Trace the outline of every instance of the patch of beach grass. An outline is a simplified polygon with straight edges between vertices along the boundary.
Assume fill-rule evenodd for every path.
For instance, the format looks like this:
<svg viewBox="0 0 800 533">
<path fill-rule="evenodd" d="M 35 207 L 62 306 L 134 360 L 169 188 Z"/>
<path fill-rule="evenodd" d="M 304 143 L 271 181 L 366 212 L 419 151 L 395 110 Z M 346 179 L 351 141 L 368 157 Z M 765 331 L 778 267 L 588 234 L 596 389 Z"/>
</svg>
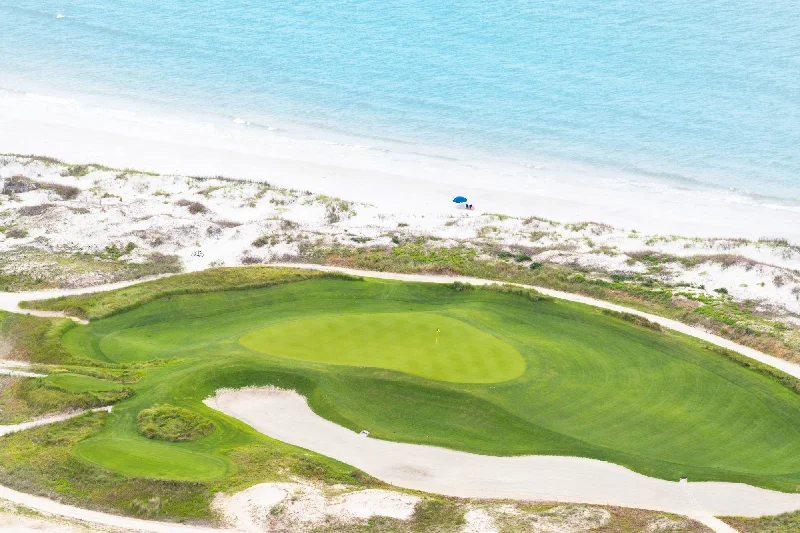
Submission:
<svg viewBox="0 0 800 533">
<path fill-rule="evenodd" d="M 206 436 L 212 432 L 215 428 L 212 422 L 206 418 L 190 410 L 169 405 L 157 405 L 139 412 L 137 419 L 138 432 L 149 439 L 161 440 L 173 442 L 192 441 Z"/>
</svg>

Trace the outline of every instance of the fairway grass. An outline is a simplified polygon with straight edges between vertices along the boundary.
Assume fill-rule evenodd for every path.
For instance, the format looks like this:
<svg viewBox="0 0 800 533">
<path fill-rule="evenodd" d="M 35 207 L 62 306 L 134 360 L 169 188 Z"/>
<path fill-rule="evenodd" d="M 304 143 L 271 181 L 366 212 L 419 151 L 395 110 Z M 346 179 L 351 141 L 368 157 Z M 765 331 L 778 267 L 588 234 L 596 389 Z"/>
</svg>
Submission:
<svg viewBox="0 0 800 533">
<path fill-rule="evenodd" d="M 71 449 L 75 457 L 110 470 L 136 477 L 144 477 L 190 481 L 204 481 L 215 480 L 233 473 L 234 465 L 223 458 L 191 450 L 174 444 L 158 442 L 141 437 L 139 439 L 100 437 L 80 442 Z"/>
<path fill-rule="evenodd" d="M 264 460 L 235 465 L 231 457 L 271 441 L 240 422 L 206 408 L 201 402 L 220 388 L 272 385 L 301 392 L 317 414 L 355 431 L 367 428 L 375 438 L 446 447 L 486 455 L 556 455 L 588 457 L 612 462 L 659 478 L 742 482 L 791 492 L 800 490 L 800 395 L 767 376 L 756 373 L 705 347 L 702 342 L 677 333 L 653 331 L 581 304 L 529 298 L 485 290 L 460 291 L 452 286 L 376 280 L 307 279 L 255 289 L 180 295 L 180 277 L 175 277 L 166 297 L 137 296 L 147 303 L 120 312 L 113 306 L 126 304 L 117 294 L 92 296 L 91 305 L 107 316 L 85 325 L 74 325 L 60 336 L 60 344 L 72 356 L 110 367 L 160 359 L 165 363 L 146 367 L 132 397 L 116 405 L 103 430 L 72 447 L 76 459 L 125 475 L 180 480 L 207 480 L 259 471 Z M 176 443 L 148 440 L 137 433 L 137 413 L 160 403 L 191 410 L 209 419 L 218 429 L 197 441 Z M 58 304 L 70 309 L 78 304 L 63 298 Z"/>
<path fill-rule="evenodd" d="M 102 392 L 122 390 L 124 386 L 120 384 L 92 377 L 69 373 L 61 373 L 59 374 L 53 374 L 43 379 L 46 384 L 69 392 Z"/>
<path fill-rule="evenodd" d="M 341 365 L 375 367 L 399 371 L 435 380 L 465 383 L 490 383 L 511 380 L 521 375 L 525 368 L 525 361 L 516 349 L 489 334 L 458 320 L 433 313 L 419 313 L 408 312 L 326 316 L 314 319 L 290 321 L 246 334 L 240 341 L 245 347 L 279 357 Z"/>
</svg>

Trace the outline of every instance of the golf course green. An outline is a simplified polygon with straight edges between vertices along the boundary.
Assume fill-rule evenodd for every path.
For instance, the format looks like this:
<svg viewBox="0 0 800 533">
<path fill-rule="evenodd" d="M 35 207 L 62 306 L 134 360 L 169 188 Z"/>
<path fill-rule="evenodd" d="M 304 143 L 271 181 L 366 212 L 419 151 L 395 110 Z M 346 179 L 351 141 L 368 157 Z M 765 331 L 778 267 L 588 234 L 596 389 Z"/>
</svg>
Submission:
<svg viewBox="0 0 800 533">
<path fill-rule="evenodd" d="M 76 459 L 127 475 L 172 480 L 222 479 L 240 468 L 232 459 L 239 450 L 265 439 L 249 427 L 201 404 L 218 388 L 271 385 L 299 390 L 318 414 L 353 430 L 368 428 L 375 438 L 432 445 L 491 455 L 547 454 L 589 457 L 620 464 L 647 475 L 668 479 L 737 481 L 791 492 L 800 489 L 800 395 L 771 377 L 752 371 L 685 335 L 651 330 L 584 305 L 483 289 L 463 290 L 449 285 L 317 278 L 252 289 L 154 297 L 83 325 L 72 326 L 61 338 L 61 345 L 76 358 L 89 358 L 107 365 L 153 363 L 133 386 L 136 395 L 116 405 L 101 433 L 77 443 L 71 451 Z M 147 439 L 137 431 L 137 414 L 157 404 L 178 406 L 211 420 L 216 429 L 208 435 L 185 443 Z M 111 309 L 112 293 L 102 302 L 95 307 Z M 86 390 L 99 386 L 94 380 L 85 382 Z"/>
<path fill-rule="evenodd" d="M 343 365 L 385 368 L 437 380 L 470 383 L 485 383 L 507 381 L 524 373 L 525 361 L 515 349 L 490 334 L 456 319 L 433 313 L 419 312 L 323 316 L 313 319 L 289 321 L 242 336 L 241 342 L 246 348 L 281 357 Z"/>
</svg>

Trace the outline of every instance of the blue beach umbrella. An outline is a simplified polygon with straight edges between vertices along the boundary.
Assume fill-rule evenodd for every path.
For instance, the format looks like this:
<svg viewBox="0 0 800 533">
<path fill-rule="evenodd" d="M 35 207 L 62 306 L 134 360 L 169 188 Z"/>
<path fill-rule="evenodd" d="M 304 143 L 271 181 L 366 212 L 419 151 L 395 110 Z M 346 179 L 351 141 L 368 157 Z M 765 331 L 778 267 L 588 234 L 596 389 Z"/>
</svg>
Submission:
<svg viewBox="0 0 800 533">
<path fill-rule="evenodd" d="M 453 202 L 458 203 L 463 203 L 467 202 L 467 198 L 466 198 L 462 196 L 456 196 L 458 197 L 454 198 Z"/>
</svg>

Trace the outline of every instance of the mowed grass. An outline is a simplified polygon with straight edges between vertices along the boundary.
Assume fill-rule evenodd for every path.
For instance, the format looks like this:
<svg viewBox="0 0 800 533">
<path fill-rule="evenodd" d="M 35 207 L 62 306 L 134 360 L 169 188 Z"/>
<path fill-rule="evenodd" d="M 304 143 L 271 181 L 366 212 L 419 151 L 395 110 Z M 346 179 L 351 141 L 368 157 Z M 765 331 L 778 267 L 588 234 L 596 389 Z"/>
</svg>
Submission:
<svg viewBox="0 0 800 533">
<path fill-rule="evenodd" d="M 50 375 L 42 379 L 47 385 L 70 392 L 101 392 L 122 390 L 124 386 L 117 383 L 88 376 L 70 373 L 59 373 Z"/>
<path fill-rule="evenodd" d="M 114 437 L 101 437 L 79 442 L 72 449 L 73 455 L 96 465 L 134 477 L 145 477 L 191 481 L 205 481 L 218 479 L 234 472 L 234 465 L 224 458 L 179 446 L 147 439 L 143 436 L 136 440 L 126 436 L 122 438 Z"/>
<path fill-rule="evenodd" d="M 517 295 L 478 290 L 458 291 L 449 286 L 370 280 L 311 279 L 267 288 L 165 297 L 68 331 L 60 338 L 64 348 L 75 356 L 94 358 L 107 364 L 164 359 L 171 362 L 153 368 L 135 385 L 136 395 L 116 405 L 103 431 L 73 447 L 74 457 L 116 472 L 165 479 L 228 476 L 233 468 L 228 458 L 255 438 L 249 428 L 204 406 L 201 401 L 219 388 L 269 384 L 301 391 L 318 414 L 354 430 L 366 428 L 377 438 L 434 445 L 491 455 L 549 454 L 590 457 L 621 464 L 644 474 L 669 479 L 738 481 L 787 491 L 800 489 L 800 396 L 771 378 L 749 370 L 705 348 L 701 342 L 675 333 L 655 332 L 583 305 L 560 301 L 533 301 Z M 197 441 L 176 443 L 150 441 L 137 433 L 137 413 L 160 403 L 189 409 L 211 420 L 218 429 Z M 437 369 L 428 378 L 401 353 L 404 346 L 424 362 L 432 334 L 440 327 L 440 341 L 454 323 L 472 340 L 448 350 L 448 360 L 463 356 L 471 345 L 499 347 L 483 351 L 484 359 L 496 352 L 502 364 L 484 362 L 481 370 L 461 368 L 451 361 L 449 381 Z M 399 324 L 399 314 L 410 324 L 399 331 L 424 331 L 420 337 L 404 334 L 388 343 L 383 336 L 368 341 L 366 332 Z M 501 369 L 508 374 L 478 383 L 466 378 Z M 520 374 L 509 351 L 510 346 L 525 362 Z M 249 337 L 257 341 L 257 351 L 239 341 Z"/>
<path fill-rule="evenodd" d="M 436 380 L 466 383 L 491 383 L 511 380 L 521 375 L 525 368 L 525 361 L 516 349 L 484 331 L 453 318 L 433 313 L 407 312 L 325 316 L 313 319 L 290 321 L 252 332 L 242 337 L 240 342 L 247 348 L 279 357 L 341 365 L 364 366 L 390 369 Z"/>
</svg>

